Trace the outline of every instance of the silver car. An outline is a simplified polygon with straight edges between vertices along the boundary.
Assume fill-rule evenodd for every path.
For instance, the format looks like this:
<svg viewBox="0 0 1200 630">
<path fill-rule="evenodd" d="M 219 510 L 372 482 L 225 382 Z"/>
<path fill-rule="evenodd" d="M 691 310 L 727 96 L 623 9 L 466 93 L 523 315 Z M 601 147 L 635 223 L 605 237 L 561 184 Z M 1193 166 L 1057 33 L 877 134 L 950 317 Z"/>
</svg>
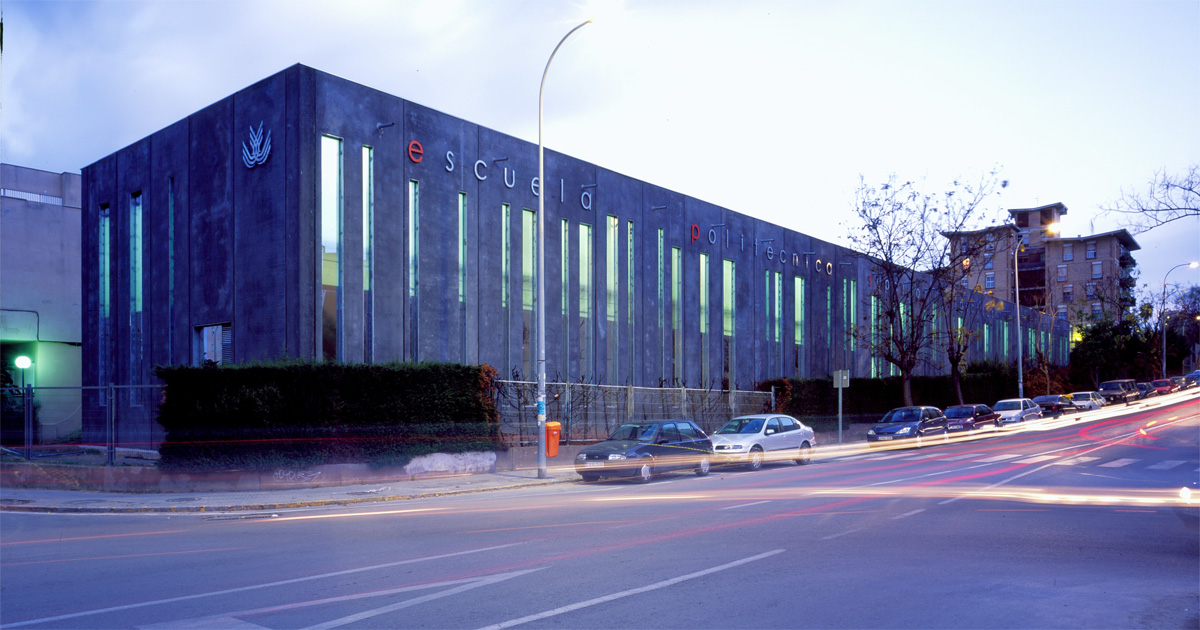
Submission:
<svg viewBox="0 0 1200 630">
<path fill-rule="evenodd" d="M 992 408 L 1000 415 L 999 426 L 1042 418 L 1042 410 L 1038 405 L 1028 398 L 1016 398 L 998 401 Z"/>
<path fill-rule="evenodd" d="M 1077 407 L 1082 410 L 1093 410 L 1101 408 L 1105 405 L 1105 401 L 1102 395 L 1097 392 L 1091 391 L 1085 391 L 1083 392 L 1076 392 L 1072 393 L 1068 396 Z"/>
<path fill-rule="evenodd" d="M 790 416 L 777 414 L 760 414 L 734 418 L 711 435 L 715 455 L 714 464 L 741 464 L 752 470 L 759 470 L 766 461 L 793 460 L 799 464 L 807 464 L 811 459 L 811 452 L 816 441 L 813 429 Z"/>
</svg>

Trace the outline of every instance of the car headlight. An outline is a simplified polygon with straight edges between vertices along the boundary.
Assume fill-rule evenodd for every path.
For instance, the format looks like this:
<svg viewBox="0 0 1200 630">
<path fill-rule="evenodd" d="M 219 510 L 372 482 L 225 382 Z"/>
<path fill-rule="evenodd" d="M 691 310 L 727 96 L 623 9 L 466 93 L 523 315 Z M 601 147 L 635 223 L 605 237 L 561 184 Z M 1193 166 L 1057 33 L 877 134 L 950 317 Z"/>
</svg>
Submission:
<svg viewBox="0 0 1200 630">
<path fill-rule="evenodd" d="M 626 455 L 622 454 L 615 453 L 607 455 L 609 460 L 623 460 L 627 459 Z"/>
<path fill-rule="evenodd" d="M 874 428 L 868 430 L 867 435 L 876 435 Z"/>
<path fill-rule="evenodd" d="M 897 435 L 905 435 L 910 433 L 912 429 L 912 427 L 908 427 L 906 426 L 897 431 Z"/>
<path fill-rule="evenodd" d="M 587 458 L 587 454 L 582 452 L 579 452 L 576 458 L 578 460 L 586 460 Z"/>
</svg>

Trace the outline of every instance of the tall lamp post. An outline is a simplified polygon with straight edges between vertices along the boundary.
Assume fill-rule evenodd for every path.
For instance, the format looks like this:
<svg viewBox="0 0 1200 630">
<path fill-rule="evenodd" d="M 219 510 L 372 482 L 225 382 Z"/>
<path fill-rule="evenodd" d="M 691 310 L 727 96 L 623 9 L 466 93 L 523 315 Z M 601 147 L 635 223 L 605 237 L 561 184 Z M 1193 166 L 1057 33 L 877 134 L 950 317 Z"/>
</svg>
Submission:
<svg viewBox="0 0 1200 630">
<path fill-rule="evenodd" d="M 546 441 L 546 398 L 545 311 L 544 199 L 542 187 L 544 180 L 543 107 L 544 86 L 550 65 L 555 55 L 564 42 L 574 33 L 588 24 L 593 22 L 589 19 L 570 30 L 558 43 L 552 52 L 545 66 L 539 89 L 538 116 L 538 183 L 536 301 L 537 305 L 536 324 L 537 421 L 538 427 L 538 479 L 548 478 L 546 459 L 547 446 Z"/>
<path fill-rule="evenodd" d="M 1166 292 L 1167 276 L 1176 269 L 1186 266 L 1190 268 L 1196 268 L 1200 266 L 1200 262 L 1193 261 L 1189 263 L 1181 263 L 1171 268 L 1164 276 L 1163 284 L 1162 321 L 1161 331 L 1162 343 L 1162 366 L 1160 378 L 1165 379 L 1166 374 Z"/>
<path fill-rule="evenodd" d="M 1018 256 L 1022 248 L 1022 241 L 1018 241 L 1014 251 L 1014 264 L 1015 310 L 1016 336 L 1018 344 L 1017 349 L 1018 393 L 1018 398 L 1024 398 L 1023 387 L 1023 340 L 1021 330 L 1021 307 L 1019 293 L 1020 289 L 1019 278 Z M 1058 224 L 1052 223 L 1033 231 L 1042 231 L 1052 234 L 1058 230 Z"/>
</svg>

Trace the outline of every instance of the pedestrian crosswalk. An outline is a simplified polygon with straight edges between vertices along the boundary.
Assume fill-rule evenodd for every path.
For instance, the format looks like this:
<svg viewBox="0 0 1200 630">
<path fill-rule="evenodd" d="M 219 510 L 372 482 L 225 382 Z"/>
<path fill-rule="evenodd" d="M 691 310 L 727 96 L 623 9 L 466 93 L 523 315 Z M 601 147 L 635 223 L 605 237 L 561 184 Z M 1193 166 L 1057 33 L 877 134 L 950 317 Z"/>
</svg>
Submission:
<svg viewBox="0 0 1200 630">
<path fill-rule="evenodd" d="M 876 453 L 839 458 L 839 461 L 860 461 L 883 462 L 887 461 L 908 462 L 926 461 L 947 462 L 976 463 L 1047 464 L 1063 466 L 1092 466 L 1106 468 L 1121 468 L 1130 467 L 1161 471 L 1177 469 L 1182 466 L 1194 465 L 1198 462 L 1183 460 L 1164 460 L 1129 458 L 1108 459 L 1097 456 L 1079 456 L 1052 454 L 1031 455 L 1024 453 L 969 453 L 943 457 L 930 453 L 913 454 L 909 451 L 899 453 Z M 1194 472 L 1200 472 L 1200 468 L 1196 468 Z"/>
</svg>

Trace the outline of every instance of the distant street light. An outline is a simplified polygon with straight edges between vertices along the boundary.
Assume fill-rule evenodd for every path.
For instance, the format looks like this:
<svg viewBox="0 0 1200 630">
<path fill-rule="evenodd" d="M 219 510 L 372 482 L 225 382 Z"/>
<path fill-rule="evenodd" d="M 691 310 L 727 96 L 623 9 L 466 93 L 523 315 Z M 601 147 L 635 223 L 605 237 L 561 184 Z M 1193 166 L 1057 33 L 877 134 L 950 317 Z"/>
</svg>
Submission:
<svg viewBox="0 0 1200 630">
<path fill-rule="evenodd" d="M 1024 343 L 1021 332 L 1021 313 L 1018 259 L 1018 255 L 1022 249 L 1022 241 L 1018 241 L 1014 251 L 1014 280 L 1016 309 L 1015 310 L 1016 336 L 1018 344 L 1017 349 L 1018 391 L 1018 398 L 1024 398 L 1023 387 L 1023 347 Z M 1052 234 L 1058 231 L 1059 227 L 1058 223 L 1051 223 L 1034 231 Z"/>
<path fill-rule="evenodd" d="M 17 357 L 15 360 L 15 366 L 21 369 L 22 381 L 21 385 L 22 389 L 25 387 L 26 379 L 25 374 L 25 370 L 30 367 L 32 363 L 29 357 L 23 355 Z"/>
<path fill-rule="evenodd" d="M 1171 268 L 1164 276 L 1163 285 L 1161 337 L 1162 337 L 1162 365 L 1160 378 L 1165 379 L 1166 375 L 1166 293 L 1167 276 L 1173 271 L 1178 268 L 1186 266 L 1193 269 L 1200 266 L 1200 262 L 1193 261 L 1189 263 L 1181 263 Z"/>
<path fill-rule="evenodd" d="M 544 86 L 550 65 L 560 46 L 575 32 L 593 21 L 589 19 L 573 28 L 561 39 L 552 52 L 543 73 L 539 90 L 538 117 L 538 187 L 536 289 L 536 345 L 538 456 L 538 479 L 548 478 L 546 462 L 546 397 L 545 312 L 544 197 L 544 180 L 543 107 Z"/>
</svg>

